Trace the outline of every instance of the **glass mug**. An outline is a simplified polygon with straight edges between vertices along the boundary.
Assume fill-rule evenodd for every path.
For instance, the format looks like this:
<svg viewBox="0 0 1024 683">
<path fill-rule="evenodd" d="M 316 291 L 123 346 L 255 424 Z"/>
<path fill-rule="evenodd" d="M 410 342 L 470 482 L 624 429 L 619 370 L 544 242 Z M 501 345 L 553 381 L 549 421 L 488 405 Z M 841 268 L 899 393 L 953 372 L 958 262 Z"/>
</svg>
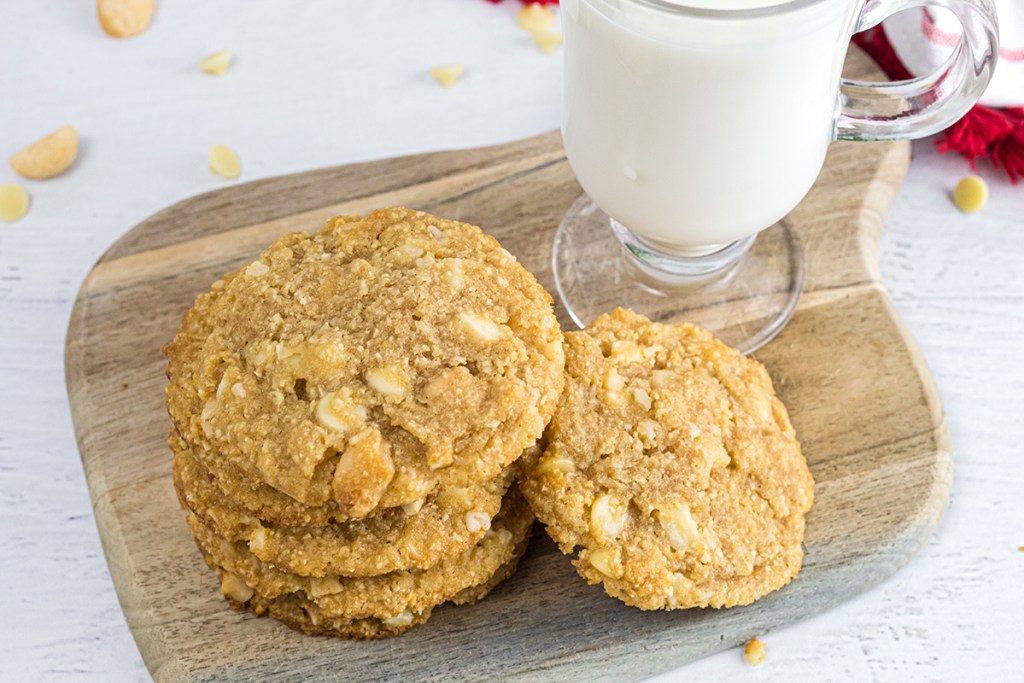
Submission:
<svg viewBox="0 0 1024 683">
<path fill-rule="evenodd" d="M 733 327 L 724 340 L 748 352 L 768 341 L 789 320 L 802 289 L 803 255 L 796 238 L 780 221 L 807 194 L 822 168 L 829 144 L 836 140 L 892 140 L 928 136 L 955 122 L 978 100 L 991 78 L 998 49 L 995 14 L 989 0 L 731 0 L 561 0 L 565 61 L 562 136 L 569 163 L 586 194 L 571 207 L 556 235 L 553 263 L 558 290 L 572 318 L 581 326 L 614 305 L 626 305 L 657 319 L 701 319 L 700 311 L 720 311 L 722 302 L 742 300 L 757 310 L 740 326 L 710 317 L 710 329 Z M 840 78 L 851 34 L 868 29 L 895 12 L 925 5 L 951 10 L 960 20 L 964 33 L 947 62 L 932 75 L 898 83 L 865 83 Z"/>
</svg>

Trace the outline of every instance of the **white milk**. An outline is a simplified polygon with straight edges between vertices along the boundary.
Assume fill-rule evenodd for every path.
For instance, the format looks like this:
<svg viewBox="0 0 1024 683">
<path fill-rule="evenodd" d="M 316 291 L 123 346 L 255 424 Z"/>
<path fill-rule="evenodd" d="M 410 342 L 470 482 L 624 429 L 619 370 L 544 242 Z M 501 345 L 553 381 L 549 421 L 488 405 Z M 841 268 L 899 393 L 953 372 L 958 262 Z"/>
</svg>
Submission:
<svg viewBox="0 0 1024 683">
<path fill-rule="evenodd" d="M 563 134 L 569 161 L 584 190 L 604 211 L 656 247 L 669 252 L 693 254 L 752 235 L 783 217 L 802 199 L 819 173 L 833 132 L 840 73 L 860 0 L 822 0 L 810 7 L 765 17 L 717 19 L 673 15 L 632 0 L 561 0 L 566 57 Z M 779 4 L 779 0 L 695 0 L 684 4 L 724 9 L 742 9 Z"/>
</svg>

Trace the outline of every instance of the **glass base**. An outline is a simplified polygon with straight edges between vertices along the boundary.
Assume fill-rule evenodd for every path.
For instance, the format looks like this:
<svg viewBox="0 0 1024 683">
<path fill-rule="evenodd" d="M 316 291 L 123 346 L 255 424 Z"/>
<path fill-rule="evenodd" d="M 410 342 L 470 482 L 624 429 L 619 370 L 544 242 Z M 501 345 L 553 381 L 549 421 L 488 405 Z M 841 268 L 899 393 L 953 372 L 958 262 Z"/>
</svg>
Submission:
<svg viewBox="0 0 1024 683">
<path fill-rule="evenodd" d="M 555 236 L 552 259 L 553 273 L 558 293 L 572 320 L 580 327 L 618 306 L 629 308 L 656 321 L 671 323 L 687 321 L 704 327 L 726 343 L 745 353 L 752 353 L 776 336 L 793 314 L 804 285 L 804 252 L 797 236 L 781 221 L 752 237 L 708 250 L 670 253 L 645 241 L 603 212 L 584 194 L 570 207 Z"/>
</svg>

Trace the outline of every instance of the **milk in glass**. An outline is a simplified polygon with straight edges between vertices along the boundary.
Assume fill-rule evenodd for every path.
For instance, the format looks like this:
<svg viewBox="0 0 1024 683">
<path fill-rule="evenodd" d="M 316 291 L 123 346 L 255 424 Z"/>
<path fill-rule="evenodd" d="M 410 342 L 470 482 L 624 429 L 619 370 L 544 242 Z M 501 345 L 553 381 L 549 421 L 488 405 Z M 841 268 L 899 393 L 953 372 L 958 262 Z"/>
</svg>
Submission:
<svg viewBox="0 0 1024 683">
<path fill-rule="evenodd" d="M 674 3 L 682 8 L 677 14 L 640 0 L 561 0 L 566 59 L 563 137 L 570 164 L 584 190 L 604 211 L 658 250 L 681 255 L 700 254 L 749 236 L 777 222 L 797 204 L 813 184 L 833 136 L 840 73 L 860 0 L 820 0 L 786 12 L 778 0 L 696 0 Z M 686 7 L 722 10 L 763 10 L 711 21 Z"/>
</svg>

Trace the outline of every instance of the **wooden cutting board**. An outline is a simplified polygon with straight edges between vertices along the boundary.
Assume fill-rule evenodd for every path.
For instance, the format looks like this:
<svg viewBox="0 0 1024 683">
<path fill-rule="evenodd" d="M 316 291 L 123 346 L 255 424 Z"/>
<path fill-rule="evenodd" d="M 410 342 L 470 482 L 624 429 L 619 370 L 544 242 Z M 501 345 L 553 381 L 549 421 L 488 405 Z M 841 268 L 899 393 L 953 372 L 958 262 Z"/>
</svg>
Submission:
<svg viewBox="0 0 1024 683">
<path fill-rule="evenodd" d="M 779 337 L 755 354 L 767 365 L 788 407 L 816 481 L 816 502 L 808 520 L 804 569 L 793 584 L 748 608 L 647 613 L 625 606 L 579 579 L 570 564 L 539 531 L 518 573 L 477 606 L 437 609 L 429 623 L 392 640 L 357 642 L 302 636 L 271 620 L 231 611 L 219 596 L 218 582 L 199 558 L 172 489 L 161 345 L 170 339 L 193 298 L 222 274 L 256 257 L 262 247 L 286 231 L 315 230 L 331 215 L 361 213 L 386 205 L 406 205 L 486 227 L 552 291 L 549 248 L 560 218 L 580 193 L 555 133 L 507 145 L 350 165 L 227 187 L 168 207 L 132 229 L 101 258 L 82 286 L 67 334 L 66 374 L 75 427 L 104 549 L 126 618 L 150 671 L 157 680 L 327 680 L 637 678 L 664 671 L 827 609 L 889 577 L 924 544 L 945 506 L 952 482 L 949 440 L 940 400 L 926 364 L 880 283 L 876 257 L 882 221 L 908 166 L 908 144 L 834 144 L 815 189 L 787 220 L 807 249 L 807 284 L 797 312 Z M 847 73 L 875 75 L 864 55 L 852 51 Z"/>
</svg>

